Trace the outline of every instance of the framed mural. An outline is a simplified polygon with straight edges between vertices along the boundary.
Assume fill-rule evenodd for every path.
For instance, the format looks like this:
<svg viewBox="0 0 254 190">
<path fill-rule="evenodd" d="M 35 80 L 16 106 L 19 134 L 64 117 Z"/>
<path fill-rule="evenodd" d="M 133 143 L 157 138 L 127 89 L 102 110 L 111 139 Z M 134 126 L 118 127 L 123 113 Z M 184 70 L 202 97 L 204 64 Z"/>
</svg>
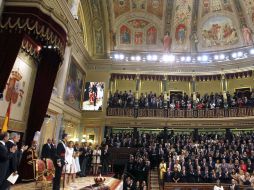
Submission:
<svg viewBox="0 0 254 190">
<path fill-rule="evenodd" d="M 130 44 L 131 42 L 131 31 L 127 26 L 123 25 L 122 27 L 121 25 L 120 32 L 120 43 L 123 44 Z"/>
<path fill-rule="evenodd" d="M 217 16 L 209 19 L 205 22 L 202 28 L 202 47 L 206 48 L 215 46 L 218 47 L 223 47 L 228 45 L 232 45 L 238 42 L 239 38 L 234 24 L 231 19 L 225 16 Z"/>
<path fill-rule="evenodd" d="M 156 44 L 157 36 L 157 31 L 155 27 L 154 26 L 150 28 L 147 30 L 147 44 Z"/>
<path fill-rule="evenodd" d="M 33 68 L 28 64 L 18 57 L 17 57 L 10 75 L 5 88 L 2 99 L 0 101 L 0 116 L 4 117 L 6 113 L 8 106 L 10 105 L 11 109 L 10 116 L 11 119 L 19 121 L 23 121 L 23 117 L 25 112 L 25 106 L 29 88 L 29 84 L 31 80 Z"/>
<path fill-rule="evenodd" d="M 104 96 L 104 91 L 105 83 L 103 82 L 86 82 L 84 92 L 84 98 L 83 103 L 82 110 L 98 111 L 102 111 L 102 108 Z"/>
<path fill-rule="evenodd" d="M 72 61 L 71 62 L 69 66 L 69 71 L 67 76 L 66 87 L 65 85 L 64 102 L 67 106 L 68 105 L 74 109 L 78 110 L 79 111 L 81 110 L 81 106 L 82 94 L 83 87 L 85 76 L 85 74 L 77 64 Z"/>
</svg>

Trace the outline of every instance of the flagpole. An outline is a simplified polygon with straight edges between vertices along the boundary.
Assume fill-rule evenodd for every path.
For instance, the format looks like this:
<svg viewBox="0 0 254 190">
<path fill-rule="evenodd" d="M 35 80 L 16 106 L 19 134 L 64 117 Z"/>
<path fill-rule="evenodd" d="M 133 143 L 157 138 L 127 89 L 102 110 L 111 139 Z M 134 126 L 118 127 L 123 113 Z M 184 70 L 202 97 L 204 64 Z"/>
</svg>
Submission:
<svg viewBox="0 0 254 190">
<path fill-rule="evenodd" d="M 2 132 L 7 132 L 8 131 L 8 127 L 10 116 L 11 101 L 10 99 L 8 106 L 4 121 L 2 127 L 1 132 L 4 133 Z"/>
</svg>

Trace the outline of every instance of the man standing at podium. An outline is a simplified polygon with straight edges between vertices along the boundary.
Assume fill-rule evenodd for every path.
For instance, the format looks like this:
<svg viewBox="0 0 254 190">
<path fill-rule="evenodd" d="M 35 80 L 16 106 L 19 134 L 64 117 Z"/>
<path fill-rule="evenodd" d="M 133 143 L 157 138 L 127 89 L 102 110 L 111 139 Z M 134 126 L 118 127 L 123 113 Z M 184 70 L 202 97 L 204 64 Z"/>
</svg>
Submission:
<svg viewBox="0 0 254 190">
<path fill-rule="evenodd" d="M 63 134 L 62 136 L 62 140 L 60 140 L 57 146 L 56 154 L 55 157 L 54 161 L 55 169 L 55 176 L 53 180 L 53 190 L 60 190 L 60 186 L 61 178 L 63 167 L 65 164 L 65 159 L 66 145 L 68 136 L 67 134 Z"/>
</svg>

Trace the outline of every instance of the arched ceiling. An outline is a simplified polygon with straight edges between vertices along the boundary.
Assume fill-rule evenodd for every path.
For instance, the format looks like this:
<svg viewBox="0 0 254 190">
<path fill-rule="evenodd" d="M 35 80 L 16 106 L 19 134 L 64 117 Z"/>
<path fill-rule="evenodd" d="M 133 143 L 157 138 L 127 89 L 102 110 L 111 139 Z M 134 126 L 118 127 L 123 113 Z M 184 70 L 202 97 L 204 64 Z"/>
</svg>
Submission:
<svg viewBox="0 0 254 190">
<path fill-rule="evenodd" d="M 85 38 L 87 48 L 92 56 L 96 58 L 106 58 L 109 53 L 114 51 L 129 52 L 156 52 L 189 53 L 210 52 L 221 51 L 240 48 L 253 45 L 254 17 L 254 0 L 109 0 L 105 1 L 97 0 L 81 0 L 81 5 L 83 12 L 83 22 L 85 22 L 86 30 Z"/>
<path fill-rule="evenodd" d="M 112 14 L 111 16 L 112 22 L 111 26 L 115 36 L 114 47 L 115 50 L 159 51 L 163 52 L 167 51 L 174 52 L 194 52 L 215 51 L 240 47 L 247 45 L 252 45 L 252 34 L 248 33 L 254 29 L 254 0 L 108 0 Z M 165 37 L 168 32 L 169 38 Z"/>
</svg>

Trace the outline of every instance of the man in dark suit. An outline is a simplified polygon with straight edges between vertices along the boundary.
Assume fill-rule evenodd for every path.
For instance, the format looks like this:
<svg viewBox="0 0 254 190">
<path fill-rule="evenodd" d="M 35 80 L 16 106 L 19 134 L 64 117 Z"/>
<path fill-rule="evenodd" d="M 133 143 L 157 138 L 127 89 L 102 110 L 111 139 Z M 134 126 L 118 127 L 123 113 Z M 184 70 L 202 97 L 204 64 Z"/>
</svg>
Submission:
<svg viewBox="0 0 254 190">
<path fill-rule="evenodd" d="M 17 149 L 16 150 L 11 157 L 9 161 L 9 168 L 7 172 L 7 176 L 11 175 L 12 173 L 17 174 L 18 174 L 18 170 L 19 166 L 22 156 L 23 152 L 27 150 L 28 148 L 28 146 L 22 146 L 22 148 L 20 149 L 18 149 L 17 143 L 19 143 L 20 139 L 20 134 L 15 132 L 13 132 L 10 134 L 10 138 L 6 143 L 7 150 L 9 151 L 9 154 L 11 154 L 10 150 L 13 148 L 13 149 Z M 11 185 L 11 184 L 7 182 L 8 184 L 6 188 L 7 189 L 9 189 Z"/>
<path fill-rule="evenodd" d="M 23 152 L 28 149 L 28 146 L 22 146 L 22 147 L 19 151 L 17 148 L 17 150 L 14 154 L 10 160 L 9 170 L 9 174 L 13 173 L 17 173 L 20 162 L 20 161 L 22 157 Z M 14 132 L 10 134 L 10 139 L 6 142 L 6 146 L 9 151 L 13 146 L 15 146 L 17 147 L 17 143 L 19 143 L 20 139 L 20 134 L 15 132 Z"/>
<path fill-rule="evenodd" d="M 109 164 L 109 160 L 110 154 L 108 149 L 108 145 L 105 145 L 105 147 L 102 151 L 102 174 L 107 175 L 108 173 Z"/>
<path fill-rule="evenodd" d="M 88 164 L 89 159 L 90 151 L 88 148 L 87 143 L 84 143 L 84 144 L 80 151 L 82 152 L 81 154 L 82 158 L 81 169 L 80 175 L 81 177 L 85 177 L 86 176 L 86 172 Z"/>
<path fill-rule="evenodd" d="M 5 132 L 7 133 L 4 133 L 0 134 L 0 169 L 0 189 L 7 189 L 8 185 L 9 187 L 7 180 L 6 180 L 8 176 L 7 173 L 9 169 L 9 161 L 13 154 L 14 152 L 15 154 L 16 148 L 14 146 L 8 151 L 7 147 L 6 146 L 6 142 L 8 141 L 9 137 L 9 133 Z"/>
<path fill-rule="evenodd" d="M 41 159 L 44 160 L 49 159 L 53 160 L 53 152 L 52 148 L 53 150 L 52 144 L 52 140 L 49 138 L 47 141 L 47 143 L 43 145 L 41 155 Z"/>
<path fill-rule="evenodd" d="M 54 161 L 55 169 L 55 176 L 53 180 L 53 190 L 60 190 L 61 175 L 62 173 L 63 167 L 65 164 L 65 159 L 66 145 L 68 136 L 67 134 L 63 134 L 62 136 L 62 140 L 60 140 L 57 146 L 56 154 L 55 157 Z"/>
</svg>

